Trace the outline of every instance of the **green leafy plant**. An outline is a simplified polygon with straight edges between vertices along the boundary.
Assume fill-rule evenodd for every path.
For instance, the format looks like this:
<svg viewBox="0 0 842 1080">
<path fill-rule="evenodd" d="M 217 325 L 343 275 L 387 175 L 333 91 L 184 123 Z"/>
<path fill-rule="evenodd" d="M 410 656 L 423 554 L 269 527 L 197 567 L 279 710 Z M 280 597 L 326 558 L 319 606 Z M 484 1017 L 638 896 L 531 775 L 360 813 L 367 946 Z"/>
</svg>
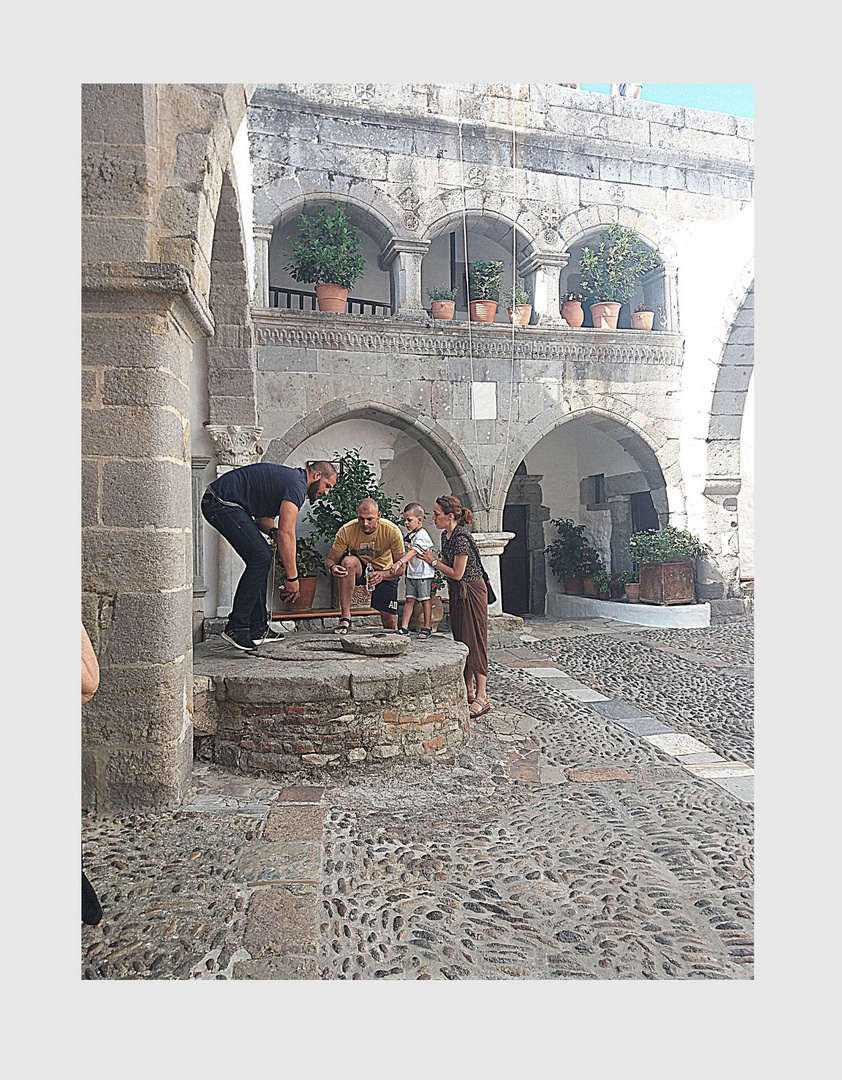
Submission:
<svg viewBox="0 0 842 1080">
<path fill-rule="evenodd" d="M 601 568 L 593 574 L 594 582 L 594 586 L 598 593 L 609 593 L 611 582 L 611 576 L 605 568 Z"/>
<path fill-rule="evenodd" d="M 599 246 L 596 252 L 586 246 L 578 263 L 582 272 L 581 289 L 590 303 L 611 302 L 627 303 L 634 291 L 636 278 L 659 265 L 658 252 L 647 247 L 635 230 L 613 222 L 601 233 Z"/>
<path fill-rule="evenodd" d="M 314 577 L 323 569 L 323 559 L 315 546 L 313 536 L 299 536 L 296 540 L 296 571 L 299 578 Z M 286 573 L 283 562 L 273 537 L 270 541 L 275 562 L 275 573 L 281 583 L 286 580 Z"/>
<path fill-rule="evenodd" d="M 370 497 L 376 501 L 383 517 L 397 524 L 401 522 L 401 508 L 404 501 L 402 495 L 388 496 L 376 480 L 373 465 L 361 456 L 360 448 L 351 448 L 332 461 L 338 472 L 338 480 L 332 489 L 319 497 L 309 510 L 308 519 L 311 524 L 313 538 L 332 544 L 340 525 L 356 518 L 358 504 L 365 498 Z"/>
<path fill-rule="evenodd" d="M 439 571 L 435 569 L 431 585 L 431 591 L 434 596 L 446 585 L 446 580 L 443 574 Z"/>
<path fill-rule="evenodd" d="M 356 279 L 361 276 L 365 268 L 365 260 L 358 254 L 362 241 L 361 233 L 350 222 L 337 202 L 333 212 L 322 205 L 312 217 L 302 213 L 300 217 L 298 235 L 290 241 L 290 250 L 286 253 L 293 261 L 285 267 L 294 280 L 305 283 L 320 284 L 333 284 L 350 289 Z"/>
<path fill-rule="evenodd" d="M 433 286 L 426 290 L 429 301 L 455 301 L 457 297 L 457 289 L 452 289 L 442 284 Z"/>
<path fill-rule="evenodd" d="M 561 303 L 574 302 L 582 303 L 584 300 L 584 296 L 582 293 L 572 292 L 568 292 L 561 297 Z"/>
<path fill-rule="evenodd" d="M 556 529 L 558 536 L 546 549 L 549 559 L 550 568 L 559 580 L 564 581 L 583 573 L 593 573 L 595 569 L 602 565 L 599 556 L 586 537 L 584 525 L 575 525 L 572 519 L 552 519 L 551 523 Z"/>
<path fill-rule="evenodd" d="M 642 564 L 691 561 L 705 554 L 708 550 L 707 546 L 697 537 L 686 530 L 667 525 L 661 530 L 646 530 L 634 533 L 629 538 L 626 544 L 626 550 L 637 564 Z"/>
<path fill-rule="evenodd" d="M 618 585 L 624 586 L 627 584 L 639 583 L 639 572 L 632 570 L 627 570 L 625 571 L 621 571 L 617 576 Z"/>
<path fill-rule="evenodd" d="M 498 300 L 504 265 L 501 261 L 489 261 L 477 260 L 469 264 L 470 300 Z"/>
<path fill-rule="evenodd" d="M 501 298 L 502 303 L 507 307 L 513 307 L 517 305 L 526 305 L 530 303 L 530 295 L 521 282 L 516 281 L 513 287 L 503 291 Z"/>
</svg>

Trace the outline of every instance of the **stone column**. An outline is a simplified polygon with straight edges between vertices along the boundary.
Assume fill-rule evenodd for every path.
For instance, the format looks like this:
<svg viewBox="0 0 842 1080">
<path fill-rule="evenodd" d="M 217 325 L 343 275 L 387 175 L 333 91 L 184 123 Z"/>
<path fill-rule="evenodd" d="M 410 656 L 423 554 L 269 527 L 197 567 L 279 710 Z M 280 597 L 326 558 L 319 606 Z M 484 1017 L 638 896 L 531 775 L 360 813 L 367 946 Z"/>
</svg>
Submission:
<svg viewBox="0 0 842 1080">
<path fill-rule="evenodd" d="M 381 269 L 390 271 L 391 277 L 391 287 L 393 314 L 399 318 L 411 321 L 426 320 L 428 315 L 423 305 L 421 290 L 421 267 L 424 256 L 429 249 L 430 241 L 392 238 L 380 258 L 379 263 Z"/>
<path fill-rule="evenodd" d="M 679 329 L 677 274 L 676 268 L 665 266 L 663 272 L 664 303 L 662 320 L 663 324 L 662 329 L 677 333 Z"/>
<path fill-rule="evenodd" d="M 737 498 L 742 482 L 740 477 L 717 476 L 707 478 L 703 492 L 706 499 L 705 510 L 705 541 L 711 550 L 710 556 L 697 560 L 696 571 L 698 600 L 736 599 L 740 597 L 739 569 L 739 546 Z"/>
<path fill-rule="evenodd" d="M 188 785 L 192 767 L 192 632 L 191 471 L 189 425 L 189 374 L 194 340 L 213 333 L 210 313 L 189 272 L 173 264 L 92 264 L 83 270 L 82 364 L 94 387 L 82 410 L 82 614 L 101 667 L 100 689 L 83 712 L 83 805 L 102 814 L 177 808 Z"/>
<path fill-rule="evenodd" d="M 633 561 L 627 551 L 625 545 L 628 538 L 631 534 L 631 496 L 627 494 L 607 495 L 607 500 L 611 523 L 610 549 L 612 573 L 632 569 Z"/>
<path fill-rule="evenodd" d="M 243 425 L 221 425 L 205 422 L 204 426 L 212 438 L 217 459 L 216 473 L 220 476 L 234 468 L 255 463 L 263 455 L 263 449 L 257 441 L 262 433 L 262 427 Z M 217 561 L 217 617 L 225 617 L 230 613 L 237 584 L 245 566 L 244 562 L 224 539 L 220 538 Z"/>
<path fill-rule="evenodd" d="M 255 226 L 253 230 L 255 253 L 255 275 L 254 302 L 255 306 L 267 308 L 270 306 L 269 287 L 269 249 L 273 231 L 272 227 Z"/>
<path fill-rule="evenodd" d="M 561 317 L 559 301 L 560 289 L 560 273 L 569 260 L 569 253 L 533 252 L 518 262 L 518 272 L 524 279 L 533 299 L 536 324 L 545 328 L 550 327 L 564 328 L 568 325 Z"/>
<path fill-rule="evenodd" d="M 502 614 L 500 567 L 499 557 L 507 544 L 516 534 L 510 532 L 497 531 L 499 532 L 474 532 L 472 536 L 477 548 L 497 599 L 494 604 L 489 606 L 489 615 Z"/>
</svg>

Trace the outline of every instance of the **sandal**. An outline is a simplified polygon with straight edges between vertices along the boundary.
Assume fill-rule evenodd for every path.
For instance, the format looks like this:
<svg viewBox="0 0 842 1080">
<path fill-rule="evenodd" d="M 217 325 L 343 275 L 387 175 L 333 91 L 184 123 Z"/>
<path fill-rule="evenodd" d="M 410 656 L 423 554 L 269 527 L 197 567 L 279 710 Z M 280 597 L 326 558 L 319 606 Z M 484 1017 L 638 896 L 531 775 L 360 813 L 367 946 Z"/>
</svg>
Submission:
<svg viewBox="0 0 842 1080">
<path fill-rule="evenodd" d="M 490 700 L 487 698 L 475 698 L 473 703 L 469 710 L 471 718 L 477 718 L 490 711 L 491 705 Z M 479 706 L 475 710 L 474 706 Z"/>
<path fill-rule="evenodd" d="M 432 633 L 431 627 L 425 627 L 421 629 L 418 635 L 418 639 L 426 639 L 430 637 Z"/>
<path fill-rule="evenodd" d="M 407 628 L 400 626 L 396 628 L 395 633 L 405 636 L 409 636 L 411 631 Z"/>
<path fill-rule="evenodd" d="M 341 618 L 334 630 L 334 633 L 338 635 L 346 635 L 351 628 L 352 623 L 350 618 Z"/>
</svg>

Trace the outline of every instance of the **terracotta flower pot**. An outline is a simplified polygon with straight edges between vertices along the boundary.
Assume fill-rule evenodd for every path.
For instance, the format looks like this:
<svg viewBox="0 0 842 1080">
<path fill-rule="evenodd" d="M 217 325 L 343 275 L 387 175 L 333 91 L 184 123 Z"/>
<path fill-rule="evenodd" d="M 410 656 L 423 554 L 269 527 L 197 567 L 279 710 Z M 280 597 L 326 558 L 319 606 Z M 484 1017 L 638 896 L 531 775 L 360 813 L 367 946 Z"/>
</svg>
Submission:
<svg viewBox="0 0 842 1080">
<path fill-rule="evenodd" d="M 318 576 L 302 577 L 300 581 L 299 595 L 295 602 L 282 602 L 281 607 L 281 611 L 285 612 L 296 613 L 310 610 L 312 607 L 318 582 Z"/>
<path fill-rule="evenodd" d="M 601 302 L 590 306 L 590 310 L 594 327 L 600 329 L 616 329 L 619 314 L 622 304 L 615 302 Z"/>
<path fill-rule="evenodd" d="M 434 593 L 431 598 L 431 627 L 435 631 L 443 617 L 443 605 L 441 599 Z M 409 629 L 414 632 L 419 632 L 423 625 L 423 610 L 420 603 L 416 601 L 413 607 L 412 616 L 409 623 Z"/>
<path fill-rule="evenodd" d="M 654 319 L 654 311 L 641 311 L 632 313 L 632 325 L 634 329 L 645 330 L 652 330 Z"/>
<path fill-rule="evenodd" d="M 590 598 L 597 598 L 597 591 L 594 582 L 593 575 L 583 575 L 582 582 L 583 580 L 583 595 Z"/>
<path fill-rule="evenodd" d="M 434 319 L 445 320 L 453 320 L 455 312 L 455 301 L 443 300 L 435 300 L 431 302 L 431 314 Z"/>
<path fill-rule="evenodd" d="M 341 313 L 345 312 L 349 289 L 334 284 L 322 283 L 315 286 L 318 310 L 324 312 Z"/>
<path fill-rule="evenodd" d="M 486 300 L 473 300 L 469 302 L 470 314 L 470 321 L 490 323 L 494 322 L 495 317 L 498 305 L 498 301 Z"/>
<path fill-rule="evenodd" d="M 562 303 L 561 313 L 562 317 L 570 327 L 575 328 L 581 327 L 584 321 L 585 316 L 580 301 L 566 301 Z"/>
<path fill-rule="evenodd" d="M 629 603 L 639 603 L 640 601 L 639 596 L 640 584 L 636 582 L 637 583 L 628 583 L 624 586 L 626 595 L 628 599 Z"/>
<path fill-rule="evenodd" d="M 517 325 L 527 325 L 530 321 L 532 305 L 516 305 L 507 309 L 510 322 Z"/>
<path fill-rule="evenodd" d="M 600 600 L 607 601 L 610 599 L 610 592 L 598 592 L 596 597 Z"/>
<path fill-rule="evenodd" d="M 570 578 L 564 580 L 564 590 L 567 595 L 584 595 L 584 590 L 583 579 L 579 574 Z"/>
</svg>

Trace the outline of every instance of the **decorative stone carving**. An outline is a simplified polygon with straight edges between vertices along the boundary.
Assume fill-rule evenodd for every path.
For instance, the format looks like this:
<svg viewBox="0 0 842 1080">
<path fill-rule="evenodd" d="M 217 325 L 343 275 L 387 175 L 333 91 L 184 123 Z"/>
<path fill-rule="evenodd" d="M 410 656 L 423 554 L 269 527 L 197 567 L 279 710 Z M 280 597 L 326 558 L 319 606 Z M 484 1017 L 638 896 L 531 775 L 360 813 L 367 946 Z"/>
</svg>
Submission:
<svg viewBox="0 0 842 1080">
<path fill-rule="evenodd" d="M 546 229 L 556 232 L 561 219 L 561 213 L 557 206 L 548 204 L 541 208 L 539 216 Z"/>
<path fill-rule="evenodd" d="M 366 103 L 369 103 L 373 101 L 376 95 L 376 84 L 356 84 L 355 88 L 356 94 L 358 99 Z"/>
<path fill-rule="evenodd" d="M 203 425 L 212 438 L 219 465 L 234 468 L 254 463 L 264 454 L 264 449 L 256 444 L 263 431 L 263 427 L 238 425 L 216 425 L 206 421 Z"/>
<path fill-rule="evenodd" d="M 467 177 L 468 183 L 475 187 L 481 187 L 485 185 L 487 181 L 487 174 L 483 169 L 476 167 L 472 167 L 468 172 Z"/>
<path fill-rule="evenodd" d="M 609 195 L 612 201 L 613 202 L 618 205 L 623 203 L 625 199 L 625 193 L 623 189 L 620 185 L 615 185 L 609 190 Z"/>
<path fill-rule="evenodd" d="M 414 212 L 408 211 L 403 214 L 403 223 L 406 228 L 413 231 L 417 229 L 420 223 L 419 216 Z"/>
<path fill-rule="evenodd" d="M 406 187 L 398 196 L 398 201 L 403 208 L 408 211 L 416 210 L 420 203 L 420 198 L 414 190 L 410 187 Z"/>
</svg>

